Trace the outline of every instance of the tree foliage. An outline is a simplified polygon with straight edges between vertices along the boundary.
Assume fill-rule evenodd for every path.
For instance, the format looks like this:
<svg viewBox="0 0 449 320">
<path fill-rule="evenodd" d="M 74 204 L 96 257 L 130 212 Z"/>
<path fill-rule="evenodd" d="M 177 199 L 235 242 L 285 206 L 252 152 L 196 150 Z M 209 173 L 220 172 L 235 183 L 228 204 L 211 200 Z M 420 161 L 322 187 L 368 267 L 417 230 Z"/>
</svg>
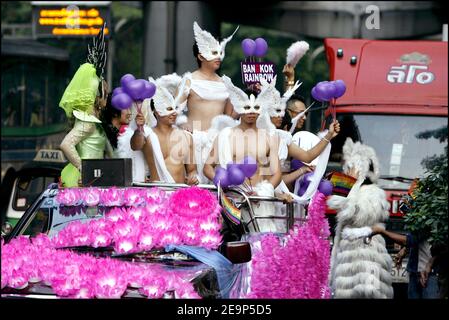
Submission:
<svg viewBox="0 0 449 320">
<path fill-rule="evenodd" d="M 446 144 L 444 153 L 426 159 L 422 162 L 426 167 L 427 176 L 418 181 L 415 189 L 407 199 L 410 210 L 405 217 L 406 228 L 410 231 L 415 233 L 419 233 L 429 238 L 429 242 L 433 245 L 446 244 L 448 240 L 448 148 Z M 439 139 L 441 142 L 448 141 L 447 126 L 439 129 L 422 133 L 416 136 L 425 139 L 433 137 Z"/>
</svg>

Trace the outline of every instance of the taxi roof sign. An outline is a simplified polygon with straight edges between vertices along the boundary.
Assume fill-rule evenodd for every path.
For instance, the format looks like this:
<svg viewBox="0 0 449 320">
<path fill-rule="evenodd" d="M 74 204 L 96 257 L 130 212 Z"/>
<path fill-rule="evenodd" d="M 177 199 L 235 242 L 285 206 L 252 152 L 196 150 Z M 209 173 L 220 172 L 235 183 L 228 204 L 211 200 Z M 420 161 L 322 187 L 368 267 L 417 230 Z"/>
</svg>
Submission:
<svg viewBox="0 0 449 320">
<path fill-rule="evenodd" d="M 44 149 L 40 149 L 37 153 L 33 161 L 54 162 L 63 163 L 67 161 L 62 151 L 60 150 Z"/>
</svg>

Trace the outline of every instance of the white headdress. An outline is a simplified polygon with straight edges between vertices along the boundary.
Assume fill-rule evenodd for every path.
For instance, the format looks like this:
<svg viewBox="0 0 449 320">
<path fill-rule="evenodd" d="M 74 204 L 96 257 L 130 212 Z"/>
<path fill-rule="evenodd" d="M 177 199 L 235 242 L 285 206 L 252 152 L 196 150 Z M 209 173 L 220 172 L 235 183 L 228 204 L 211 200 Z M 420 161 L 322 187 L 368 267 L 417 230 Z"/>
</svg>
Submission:
<svg viewBox="0 0 449 320">
<path fill-rule="evenodd" d="M 239 28 L 238 26 L 232 35 L 219 42 L 208 32 L 200 28 L 196 21 L 195 21 L 193 25 L 194 35 L 196 43 L 198 47 L 200 53 L 205 59 L 209 61 L 217 59 L 223 60 L 225 55 L 225 49 L 226 45 L 232 38 Z"/>
<path fill-rule="evenodd" d="M 179 102 L 183 95 L 185 84 L 186 86 L 187 77 L 182 78 L 175 73 L 163 76 L 155 80 L 151 76 L 148 80 L 156 85 L 156 91 L 153 97 L 144 101 L 148 104 L 152 98 L 155 109 L 160 116 L 166 116 L 170 115 L 174 113 L 181 114 L 186 104 L 184 103 L 181 105 Z M 152 112 L 150 112 L 151 120 L 153 127 L 157 122 Z M 178 88 L 178 94 L 175 93 Z"/>
<path fill-rule="evenodd" d="M 370 178 L 373 183 L 377 182 L 379 175 L 379 162 L 375 150 L 371 147 L 364 145 L 359 142 L 353 142 L 351 138 L 347 138 L 345 143 L 343 147 L 343 157 L 344 161 L 343 170 L 345 172 L 349 172 L 350 168 L 354 168 L 358 172 L 359 176 L 356 184 L 361 185 L 366 178 Z"/>
<path fill-rule="evenodd" d="M 243 114 L 256 113 L 260 114 L 269 104 L 271 100 L 271 92 L 268 91 L 268 87 L 263 88 L 257 97 L 257 99 L 252 93 L 248 98 L 248 95 L 238 87 L 234 86 L 230 78 L 226 76 L 222 76 L 223 81 L 229 93 L 229 97 L 235 111 L 239 114 Z"/>
<path fill-rule="evenodd" d="M 277 77 L 276 75 L 269 84 L 262 76 L 260 80 L 261 88 L 266 88 L 266 92 L 265 94 L 267 98 L 263 100 L 263 104 L 264 103 L 268 104 L 261 107 L 268 113 L 270 117 L 283 117 L 285 114 L 286 104 L 288 100 L 294 93 L 302 84 L 297 81 L 294 86 L 287 90 L 281 98 L 281 96 L 279 91 L 275 88 Z"/>
</svg>

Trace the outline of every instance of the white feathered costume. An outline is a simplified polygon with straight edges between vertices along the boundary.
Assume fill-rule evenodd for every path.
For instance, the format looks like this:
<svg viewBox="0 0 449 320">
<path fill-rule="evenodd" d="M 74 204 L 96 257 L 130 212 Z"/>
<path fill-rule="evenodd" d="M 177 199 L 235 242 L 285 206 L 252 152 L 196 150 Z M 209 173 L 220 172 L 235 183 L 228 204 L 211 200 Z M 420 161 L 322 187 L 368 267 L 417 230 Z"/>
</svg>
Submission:
<svg viewBox="0 0 449 320">
<path fill-rule="evenodd" d="M 359 174 L 358 180 L 346 198 L 339 196 L 331 196 L 327 202 L 328 206 L 337 211 L 337 224 L 331 259 L 331 286 L 334 298 L 372 298 L 377 299 L 393 297 L 391 269 L 392 265 L 392 260 L 386 249 L 384 238 L 380 235 L 373 236 L 370 241 L 366 241 L 371 234 L 371 226 L 383 223 L 389 218 L 389 206 L 385 192 L 375 184 L 379 176 L 379 164 L 374 149 L 359 142 L 354 143 L 349 137 L 343 146 L 344 172 L 348 172 L 349 168 L 355 168 Z M 374 184 L 362 185 L 366 178 L 370 179 Z"/>
</svg>

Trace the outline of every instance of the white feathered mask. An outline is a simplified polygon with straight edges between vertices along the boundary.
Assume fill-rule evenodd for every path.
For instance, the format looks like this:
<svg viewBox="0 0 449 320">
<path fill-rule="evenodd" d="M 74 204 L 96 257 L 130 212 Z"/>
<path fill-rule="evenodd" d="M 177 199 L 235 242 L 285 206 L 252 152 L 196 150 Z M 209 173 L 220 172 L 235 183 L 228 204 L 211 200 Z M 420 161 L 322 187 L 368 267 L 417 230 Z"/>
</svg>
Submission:
<svg viewBox="0 0 449 320">
<path fill-rule="evenodd" d="M 233 37 L 239 28 L 238 26 L 232 35 L 219 42 L 208 32 L 201 29 L 196 20 L 193 25 L 194 35 L 196 43 L 198 47 L 200 53 L 207 61 L 211 61 L 215 59 L 219 59 L 223 61 L 225 54 L 225 49 L 226 45 Z"/>
<path fill-rule="evenodd" d="M 186 84 L 187 77 L 182 78 L 175 73 L 163 76 L 155 80 L 151 76 L 148 80 L 156 85 L 156 91 L 154 95 L 151 99 L 153 100 L 155 109 L 160 116 L 167 116 L 176 113 L 181 114 L 185 106 L 185 102 L 181 105 L 179 102 L 182 97 L 184 92 L 184 88 Z M 177 95 L 175 97 L 176 91 L 178 91 Z"/>
<path fill-rule="evenodd" d="M 258 95 L 257 98 L 251 93 L 249 97 L 246 93 L 238 87 L 234 86 L 230 78 L 226 76 L 222 76 L 223 81 L 229 93 L 229 98 L 237 114 L 244 114 L 255 113 L 260 114 L 269 104 L 272 98 L 271 90 L 269 92 L 269 87 L 265 86 Z"/>
<path fill-rule="evenodd" d="M 268 113 L 270 117 L 284 117 L 285 113 L 286 105 L 288 100 L 302 84 L 297 81 L 294 86 L 287 90 L 281 98 L 281 96 L 279 91 L 275 88 L 277 77 L 276 75 L 269 84 L 262 76 L 260 82 L 262 90 L 266 89 L 265 90 L 265 94 L 266 98 L 261 102 L 267 105 L 262 105 L 262 109 Z"/>
<path fill-rule="evenodd" d="M 351 138 L 347 138 L 343 147 L 343 161 L 344 159 L 343 171 L 347 174 L 352 167 L 357 171 L 359 175 L 357 183 L 362 183 L 366 178 L 370 178 L 370 180 L 374 183 L 378 180 L 379 176 L 379 162 L 374 149 L 366 145 L 364 145 L 359 142 L 354 143 Z"/>
</svg>

